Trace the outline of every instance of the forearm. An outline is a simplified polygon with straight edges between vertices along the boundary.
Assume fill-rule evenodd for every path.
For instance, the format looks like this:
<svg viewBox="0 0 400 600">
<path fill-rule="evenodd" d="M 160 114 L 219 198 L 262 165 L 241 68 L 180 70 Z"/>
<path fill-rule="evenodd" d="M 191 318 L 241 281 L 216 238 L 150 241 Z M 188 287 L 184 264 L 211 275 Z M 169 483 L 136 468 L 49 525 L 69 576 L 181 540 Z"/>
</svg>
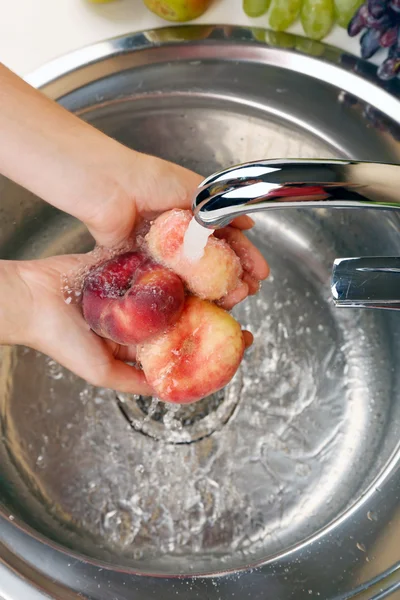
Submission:
<svg viewBox="0 0 400 600">
<path fill-rule="evenodd" d="M 0 172 L 31 191 L 49 203 L 87 223 L 96 218 L 96 213 L 101 211 L 101 205 L 107 203 L 121 192 L 116 188 L 123 182 L 124 170 L 131 168 L 136 154 L 83 121 L 33 88 L 0 64 Z"/>
</svg>

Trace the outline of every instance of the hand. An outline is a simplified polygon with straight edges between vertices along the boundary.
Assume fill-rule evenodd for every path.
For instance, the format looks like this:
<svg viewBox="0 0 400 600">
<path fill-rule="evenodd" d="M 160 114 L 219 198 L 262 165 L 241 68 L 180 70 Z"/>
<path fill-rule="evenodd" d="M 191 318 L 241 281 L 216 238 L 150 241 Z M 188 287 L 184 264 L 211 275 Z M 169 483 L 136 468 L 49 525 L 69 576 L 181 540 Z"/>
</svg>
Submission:
<svg viewBox="0 0 400 600">
<path fill-rule="evenodd" d="M 131 235 L 139 220 L 175 207 L 190 208 L 193 195 L 202 178 L 193 172 L 155 157 L 151 157 L 129 149 L 78 118 L 28 85 L 0 64 L 0 133 L 7 143 L 0 145 L 0 172 L 58 208 L 74 216 L 86 224 L 98 244 L 108 246 L 117 245 Z M 240 217 L 227 229 L 217 232 L 218 236 L 225 236 L 241 259 L 245 273 L 242 286 L 229 298 L 225 298 L 225 307 L 230 308 L 258 288 L 258 281 L 268 276 L 268 265 L 255 247 L 248 242 L 240 230 L 248 229 L 253 222 L 247 217 Z"/>
<path fill-rule="evenodd" d="M 67 255 L 41 260 L 10 263 L 14 276 L 14 288 L 10 289 L 14 306 L 16 301 L 14 326 L 10 335 L 10 342 L 23 343 L 53 358 L 59 363 L 93 385 L 109 388 L 123 392 L 129 392 L 147 395 L 153 393 L 141 371 L 129 365 L 124 361 L 135 361 L 135 349 L 121 346 L 111 341 L 102 339 L 92 332 L 84 320 L 79 305 L 66 304 L 61 292 L 62 278 L 65 273 L 83 266 L 87 263 L 87 255 Z M 20 316 L 28 313 L 30 318 L 21 323 Z"/>
<path fill-rule="evenodd" d="M 200 176 L 174 164 L 130 150 L 74 116 L 33 89 L 0 65 L 0 132 L 7 143 L 0 147 L 0 171 L 58 208 L 76 217 L 85 223 L 99 245 L 110 247 L 117 246 L 129 238 L 140 221 L 175 207 L 190 208 L 193 194 L 201 180 Z M 20 263 L 3 263 L 0 269 L 0 279 L 10 291 L 0 305 L 0 343 L 25 344 L 53 357 L 57 361 L 93 384 L 129 392 L 151 393 L 142 373 L 122 361 L 134 361 L 134 349 L 122 347 L 99 338 L 89 330 L 78 307 L 65 304 L 61 291 L 61 276 L 89 260 L 87 256 L 70 256 Z M 249 217 L 241 217 L 215 235 L 225 237 L 241 260 L 244 272 L 240 286 L 224 299 L 223 306 L 228 309 L 258 290 L 258 282 L 268 276 L 268 267 L 263 257 L 242 233 L 253 225 Z M 251 335 L 246 335 L 246 344 L 251 343 Z"/>
<path fill-rule="evenodd" d="M 76 272 L 91 262 L 90 253 L 86 255 L 74 255 L 54 257 L 42 260 L 6 263 L 9 281 L 17 281 L 19 288 L 14 290 L 12 284 L 7 292 L 14 315 L 14 329 L 8 340 L 12 343 L 25 344 L 53 358 L 59 363 L 92 384 L 124 392 L 152 395 L 153 391 L 146 381 L 142 371 L 126 363 L 135 361 L 135 348 L 123 346 L 96 336 L 85 322 L 79 305 L 66 304 L 61 291 L 63 276 Z M 233 226 L 220 231 L 218 235 L 226 238 L 241 258 L 245 272 L 243 285 L 226 297 L 223 305 L 229 309 L 249 293 L 254 293 L 258 287 L 257 278 L 263 278 L 268 272 L 265 261 L 240 230 L 253 225 L 249 218 L 239 218 Z M 126 230 L 126 237 L 139 220 L 157 212 L 165 201 L 160 191 L 148 195 L 157 202 L 147 203 L 121 194 L 120 199 L 127 203 L 127 207 L 135 206 L 134 216 L 128 224 L 123 220 Z M 113 238 L 114 224 L 109 229 L 91 230 L 96 237 L 109 236 L 108 241 L 123 243 L 125 235 Z M 158 162 L 169 172 L 180 171 L 179 167 L 146 156 L 151 164 L 151 173 Z M 168 207 L 174 206 L 175 191 L 166 196 L 169 201 Z M 252 345 L 252 335 L 245 331 L 246 346 Z M 112 207 L 112 214 L 128 214 L 120 205 L 117 211 Z M 185 176 L 192 180 L 198 176 L 186 171 Z M 188 203 L 181 193 L 181 207 Z M 182 178 L 176 176 L 176 185 L 182 185 Z M 164 176 L 170 185 L 174 178 Z M 111 215 L 104 221 L 107 226 L 111 221 Z M 156 179 L 155 185 L 164 181 L 161 177 Z"/>
<path fill-rule="evenodd" d="M 121 346 L 109 340 L 102 339 L 92 332 L 84 320 L 79 305 L 66 304 L 61 293 L 61 284 L 63 275 L 72 270 L 78 269 L 87 264 L 88 255 L 69 255 L 34 261 L 26 261 L 3 264 L 2 280 L 5 281 L 4 266 L 6 266 L 8 283 L 7 294 L 11 302 L 13 319 L 9 320 L 8 343 L 23 343 L 53 358 L 59 363 L 93 385 L 109 388 L 118 391 L 146 395 L 154 395 L 154 391 L 147 383 L 142 371 L 126 363 L 135 361 L 135 347 Z M 248 347 L 252 342 L 252 335 L 245 331 L 245 342 Z M 29 317 L 21 320 L 22 314 Z"/>
<path fill-rule="evenodd" d="M 202 178 L 193 172 L 161 159 L 127 150 L 125 161 L 121 160 L 118 184 L 119 192 L 114 193 L 109 202 L 103 203 L 94 216 L 86 220 L 89 230 L 100 245 L 113 246 L 124 242 L 143 219 L 150 219 L 172 208 L 181 208 L 190 209 L 194 193 Z M 241 285 L 227 296 L 220 304 L 228 311 L 251 294 L 257 293 L 259 286 L 259 282 L 268 276 L 269 268 L 263 256 L 242 232 L 254 226 L 253 220 L 246 215 L 235 219 L 230 226 L 216 231 L 214 235 L 227 241 L 240 259 L 244 272 Z"/>
</svg>

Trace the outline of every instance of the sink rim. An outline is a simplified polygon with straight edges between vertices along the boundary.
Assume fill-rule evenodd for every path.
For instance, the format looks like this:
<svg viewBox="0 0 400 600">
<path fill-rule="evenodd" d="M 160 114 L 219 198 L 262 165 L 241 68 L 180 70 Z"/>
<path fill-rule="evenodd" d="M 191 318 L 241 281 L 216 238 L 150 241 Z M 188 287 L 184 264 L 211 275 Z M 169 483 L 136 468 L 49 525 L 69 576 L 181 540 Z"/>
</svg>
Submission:
<svg viewBox="0 0 400 600">
<path fill-rule="evenodd" d="M 196 40 L 167 42 L 160 44 L 151 41 L 145 36 L 151 34 L 157 35 L 157 31 L 128 34 L 89 46 L 52 61 L 27 76 L 26 80 L 52 97 L 58 98 L 67 93 L 67 88 L 58 85 L 66 77 L 71 77 L 71 81 L 75 81 L 75 76 L 90 74 L 92 68 L 113 57 L 123 54 L 129 56 L 137 52 L 163 48 L 172 49 L 185 43 L 187 51 L 185 61 L 197 56 L 199 47 L 203 50 L 202 58 L 211 58 L 216 48 L 223 51 L 222 56 L 231 60 L 239 57 L 244 47 L 249 48 L 249 61 L 256 61 L 263 56 L 263 63 L 291 70 L 295 69 L 317 79 L 330 82 L 340 74 L 347 76 L 341 82 L 341 88 L 355 95 L 366 102 L 371 100 L 371 91 L 374 91 L 373 103 L 383 112 L 397 122 L 393 115 L 400 115 L 400 103 L 393 94 L 400 88 L 400 81 L 389 85 L 387 91 L 376 85 L 378 81 L 373 72 L 373 67 L 365 66 L 364 62 L 332 47 L 319 43 L 324 52 L 318 59 L 298 50 L 268 46 L 248 38 L 251 28 L 239 27 L 230 27 L 225 39 L 220 37 L 223 26 L 193 26 L 199 32 L 211 29 L 211 34 L 204 42 L 199 34 Z M 400 458 L 400 442 L 381 473 L 357 502 L 328 525 L 299 544 L 267 559 L 238 569 L 224 570 L 211 573 L 207 576 L 224 575 L 246 571 L 250 568 L 262 567 L 281 558 L 287 558 L 336 529 L 351 515 L 355 513 L 374 493 L 376 488 L 389 481 Z M 117 570 L 117 566 L 90 559 L 53 542 L 37 532 L 16 517 L 11 523 L 8 512 L 0 502 L 0 517 L 14 528 L 60 554 L 100 569 Z M 127 573 L 145 578 L 179 579 L 201 577 L 208 577 L 203 574 L 173 575 L 141 573 L 132 568 L 118 567 L 119 572 Z M 345 55 L 353 65 L 364 65 L 368 78 L 366 79 L 355 73 L 350 72 L 342 65 L 338 65 L 338 60 Z M 167 63 L 172 53 L 166 52 L 161 59 Z M 384 102 L 385 110 L 378 106 L 380 101 Z M 321 67 L 311 74 L 311 70 L 317 66 Z M 99 79 L 97 69 L 94 79 Z M 174 27 L 178 32 L 182 27 Z M 293 41 L 299 37 L 292 35 Z M 159 55 L 156 62 L 161 62 Z M 283 64 L 278 62 L 281 57 Z"/>
</svg>

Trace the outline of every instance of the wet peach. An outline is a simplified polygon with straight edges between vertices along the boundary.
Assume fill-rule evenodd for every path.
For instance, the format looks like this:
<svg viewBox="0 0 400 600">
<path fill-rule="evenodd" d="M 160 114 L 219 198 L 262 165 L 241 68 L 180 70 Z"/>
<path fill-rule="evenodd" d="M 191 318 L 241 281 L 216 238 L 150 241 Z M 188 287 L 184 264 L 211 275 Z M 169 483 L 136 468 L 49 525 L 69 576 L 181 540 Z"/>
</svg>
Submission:
<svg viewBox="0 0 400 600">
<path fill-rule="evenodd" d="M 165 401 L 179 403 L 191 403 L 217 391 L 227 385 L 236 372 L 242 359 L 245 347 L 245 340 L 239 324 L 229 313 L 213 304 L 195 297 L 187 297 L 183 311 L 178 321 L 169 330 L 138 347 L 137 357 L 141 364 L 148 382 L 155 390 L 158 397 Z"/>
<path fill-rule="evenodd" d="M 239 258 L 225 240 L 215 238 L 212 234 L 209 238 L 202 257 L 194 261 L 184 256 L 183 248 L 184 237 L 192 217 L 190 210 L 173 209 L 164 213 L 157 218 L 152 225 L 146 237 L 146 241 L 149 252 L 154 259 L 177 273 L 183 280 L 191 292 L 200 298 L 214 301 L 219 300 L 238 287 L 242 273 L 242 268 Z"/>
<path fill-rule="evenodd" d="M 94 332 L 103 337 L 124 345 L 138 344 L 164 331 L 178 320 L 184 305 L 184 286 L 179 276 L 163 266 L 158 264 L 141 252 L 129 252 L 112 259 L 94 269 L 89 273 L 84 282 L 82 306 L 85 319 Z"/>
</svg>

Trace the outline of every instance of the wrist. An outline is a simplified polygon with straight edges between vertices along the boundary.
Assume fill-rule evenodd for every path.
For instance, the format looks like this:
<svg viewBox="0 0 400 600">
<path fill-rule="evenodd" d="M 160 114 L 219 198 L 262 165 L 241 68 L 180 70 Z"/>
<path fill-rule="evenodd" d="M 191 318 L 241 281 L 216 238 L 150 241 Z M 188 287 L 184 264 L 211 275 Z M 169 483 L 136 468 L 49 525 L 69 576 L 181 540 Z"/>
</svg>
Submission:
<svg viewBox="0 0 400 600">
<path fill-rule="evenodd" d="M 99 141 L 99 146 L 90 164 L 82 165 L 85 170 L 85 180 L 82 186 L 86 191 L 81 195 L 80 214 L 76 216 L 83 221 L 96 240 L 100 245 L 109 246 L 117 245 L 127 239 L 131 233 L 136 219 L 135 185 L 131 185 L 132 179 L 137 181 L 142 176 L 139 153 L 126 147 L 105 135 Z"/>
<path fill-rule="evenodd" d="M 31 327 L 31 303 L 30 292 L 19 271 L 18 263 L 13 261 L 0 261 L 0 344 L 5 345 L 23 345 L 29 343 L 29 334 Z"/>
</svg>

